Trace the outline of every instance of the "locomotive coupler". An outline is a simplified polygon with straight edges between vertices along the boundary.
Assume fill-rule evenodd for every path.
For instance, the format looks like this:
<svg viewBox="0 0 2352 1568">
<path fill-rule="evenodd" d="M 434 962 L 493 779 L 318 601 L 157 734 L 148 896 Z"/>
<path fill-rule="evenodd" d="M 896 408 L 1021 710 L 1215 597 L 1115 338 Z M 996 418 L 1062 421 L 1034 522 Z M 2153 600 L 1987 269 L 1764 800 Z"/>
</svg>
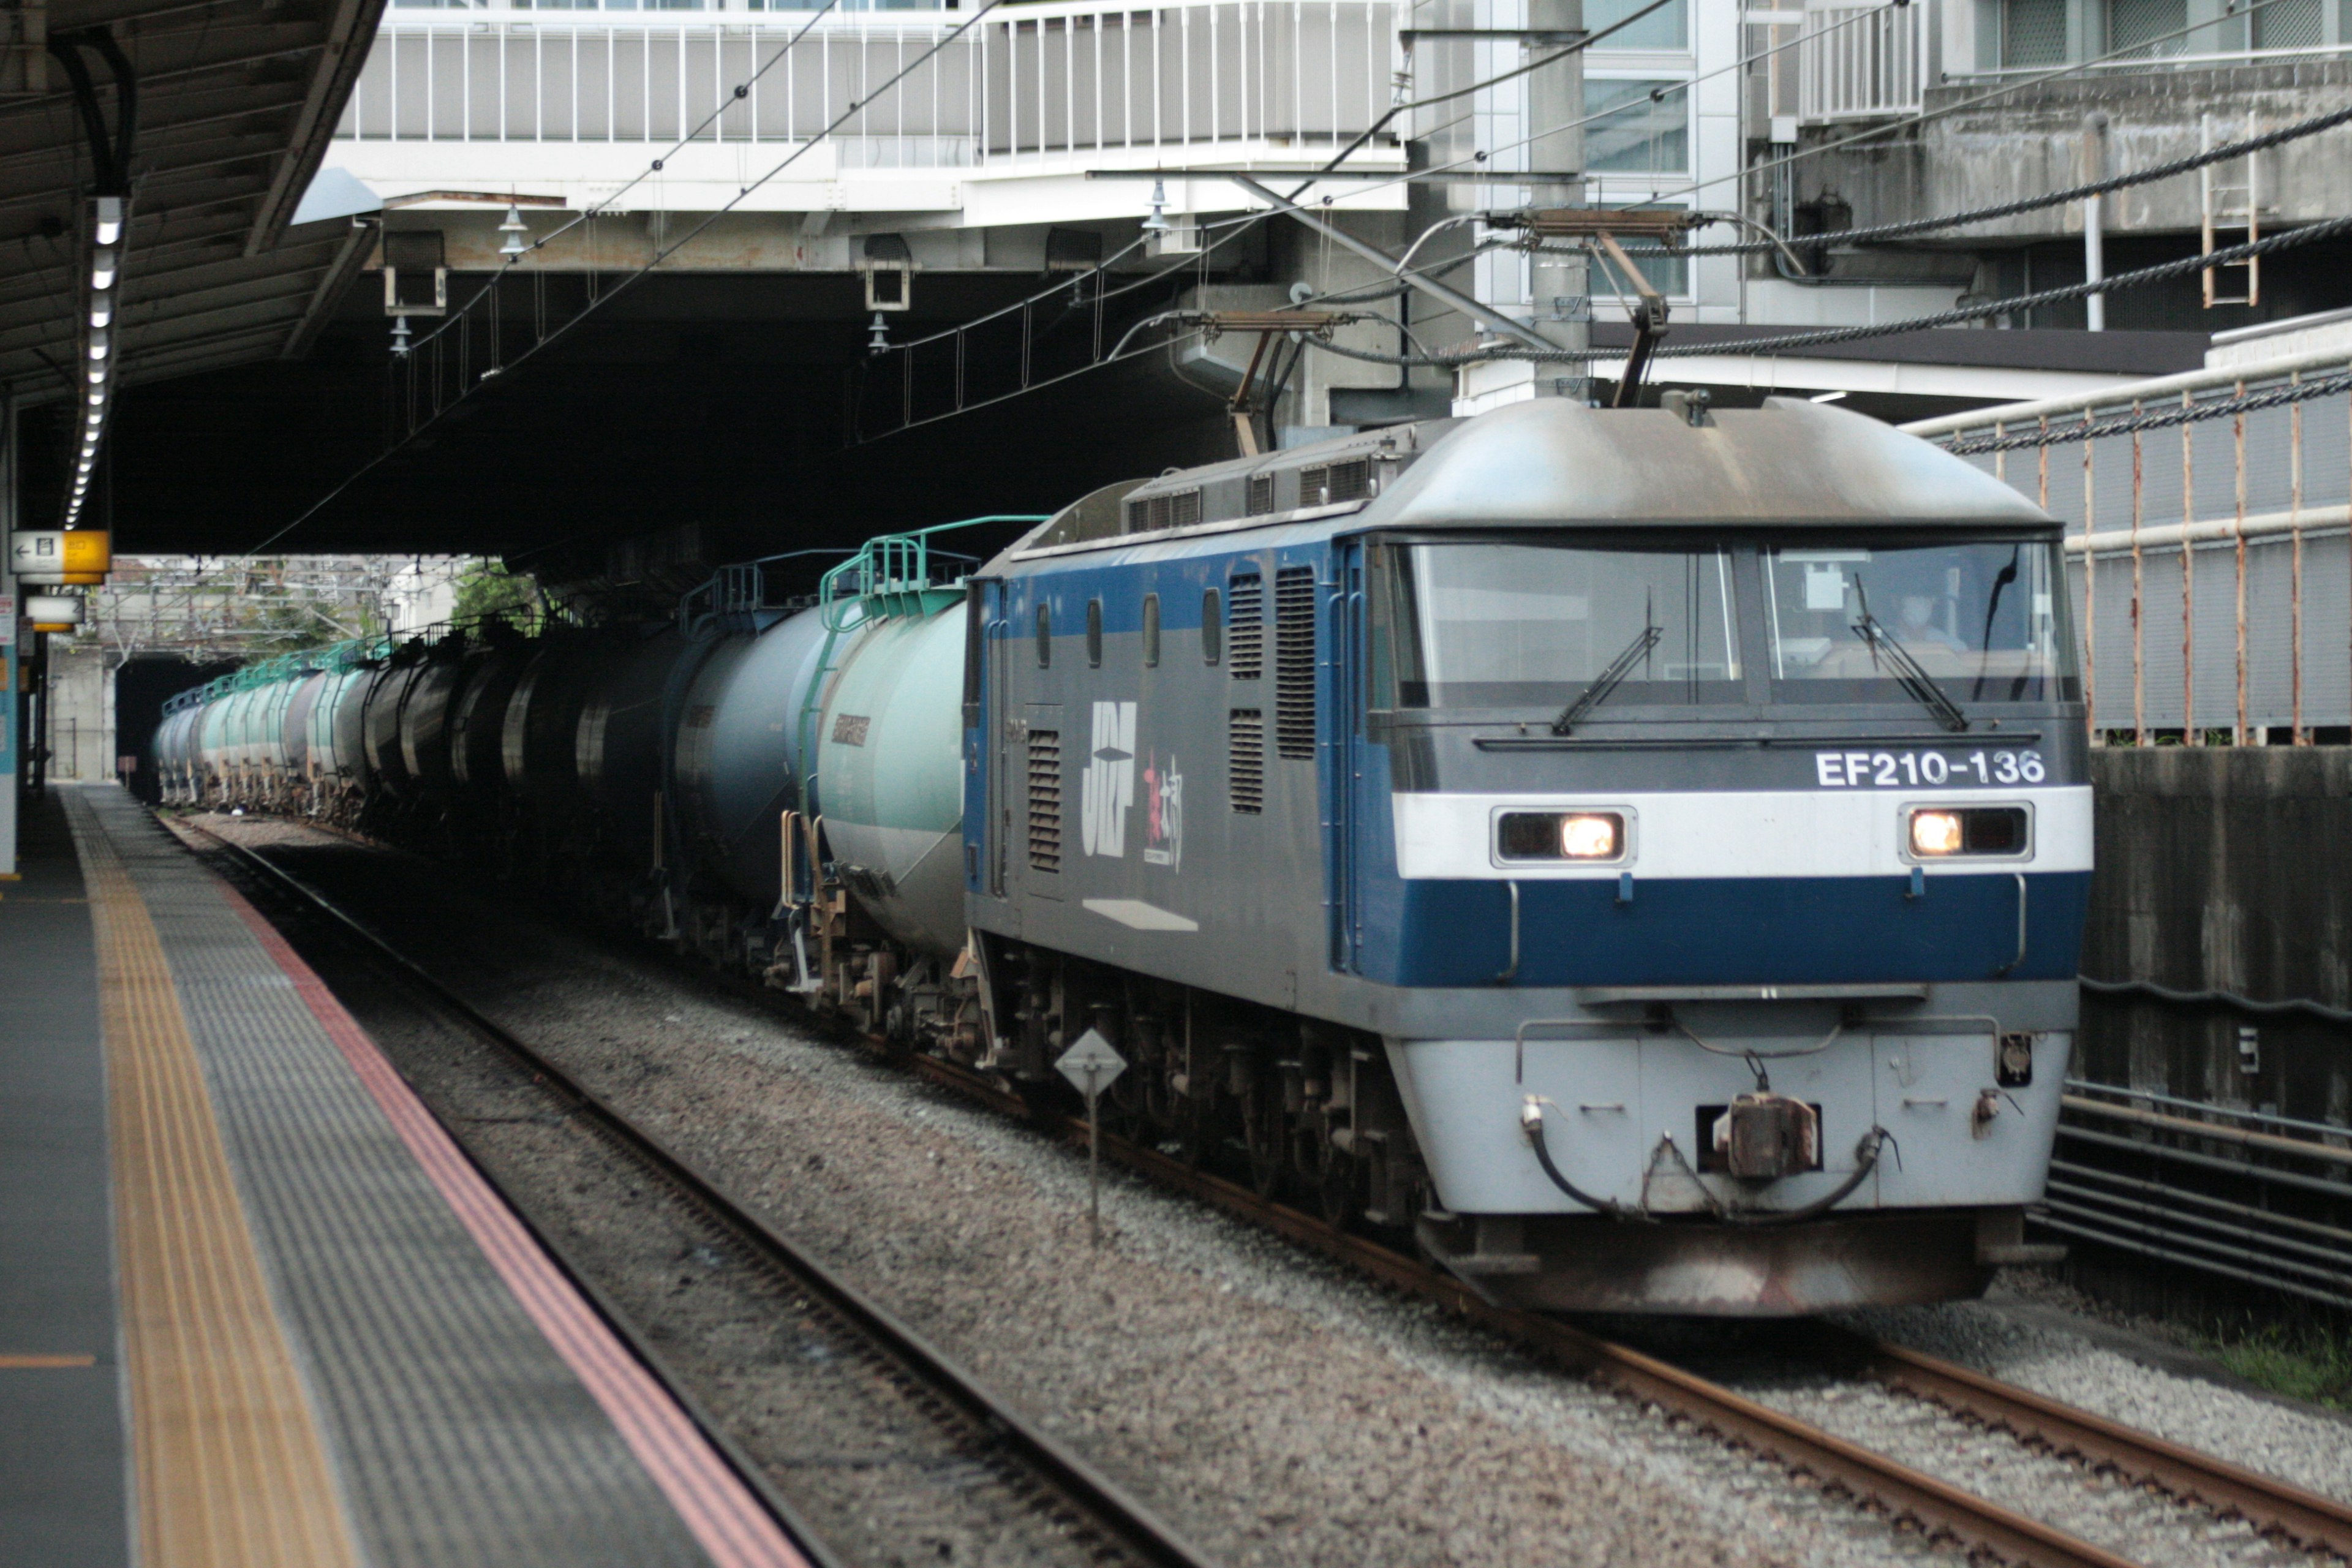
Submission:
<svg viewBox="0 0 2352 1568">
<path fill-rule="evenodd" d="M 1770 1181 L 1819 1165 L 1819 1119 L 1811 1105 L 1784 1095 L 1763 1090 L 1738 1096 L 1716 1121 L 1711 1132 L 1715 1149 L 1731 1177 L 1743 1181 Z"/>
</svg>

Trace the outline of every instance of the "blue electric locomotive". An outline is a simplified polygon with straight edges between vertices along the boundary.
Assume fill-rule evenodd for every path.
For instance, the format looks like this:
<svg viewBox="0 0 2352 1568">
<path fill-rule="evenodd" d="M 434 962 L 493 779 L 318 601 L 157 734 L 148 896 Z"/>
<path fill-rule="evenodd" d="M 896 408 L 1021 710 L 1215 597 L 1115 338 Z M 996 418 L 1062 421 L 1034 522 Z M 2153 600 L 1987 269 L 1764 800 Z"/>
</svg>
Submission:
<svg viewBox="0 0 2352 1568">
<path fill-rule="evenodd" d="M 1997 1262 L 2025 1260 L 2021 1210 L 2040 1195 L 2071 1038 L 2092 840 L 2083 727 L 2057 525 L 2000 482 L 1881 424 L 1801 402 L 1719 413 L 1675 398 L 1667 409 L 1607 412 L 1549 400 L 1179 474 L 1088 499 L 992 562 L 973 581 L 964 815 L 967 914 L 1000 1019 L 1029 1071 L 1090 1024 L 1140 1065 L 1129 1112 L 1187 1142 L 1238 1142 L 1263 1185 L 1288 1182 L 1402 1227 L 1492 1297 L 1544 1308 L 1769 1314 L 1974 1293 Z"/>
</svg>

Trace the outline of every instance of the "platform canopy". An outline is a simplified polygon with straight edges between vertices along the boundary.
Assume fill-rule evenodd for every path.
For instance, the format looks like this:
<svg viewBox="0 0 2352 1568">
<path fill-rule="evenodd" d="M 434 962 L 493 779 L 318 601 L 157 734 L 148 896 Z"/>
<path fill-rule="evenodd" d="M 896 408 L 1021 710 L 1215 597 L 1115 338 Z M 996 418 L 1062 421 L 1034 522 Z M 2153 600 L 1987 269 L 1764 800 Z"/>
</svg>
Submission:
<svg viewBox="0 0 2352 1568">
<path fill-rule="evenodd" d="M 312 184 L 381 13 L 383 0 L 27 0 L 0 16 L 0 381 L 26 402 L 53 401 L 77 384 L 83 299 L 93 245 L 93 197 L 123 191 L 130 210 L 114 344 L 123 381 L 135 383 L 297 353 L 341 287 L 365 260 L 367 233 L 352 217 L 373 203 L 354 182 Z"/>
</svg>

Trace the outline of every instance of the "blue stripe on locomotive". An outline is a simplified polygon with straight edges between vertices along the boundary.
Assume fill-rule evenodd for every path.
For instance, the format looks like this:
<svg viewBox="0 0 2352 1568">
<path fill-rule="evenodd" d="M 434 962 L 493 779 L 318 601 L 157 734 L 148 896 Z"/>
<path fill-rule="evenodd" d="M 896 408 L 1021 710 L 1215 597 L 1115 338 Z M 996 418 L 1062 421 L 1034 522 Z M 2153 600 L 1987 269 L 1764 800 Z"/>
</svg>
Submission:
<svg viewBox="0 0 2352 1568">
<path fill-rule="evenodd" d="M 1615 880 L 1522 880 L 1517 987 L 1620 984 L 1801 984 L 2072 979 L 2077 969 L 2090 873 L 2026 873 L 2027 947 L 2018 957 L 2019 881 L 2009 873 L 1933 876 L 1916 898 L 1907 877 L 1642 879 L 1636 873 L 1628 900 Z M 1333 970 L 1401 988 L 1491 986 L 1509 963 L 1510 891 L 1495 879 L 1401 879 L 1396 869 L 1389 746 L 1362 736 L 1343 708 L 1331 634 L 1337 558 L 1328 525 L 1301 524 L 1253 535 L 1246 549 L 1219 538 L 1041 560 L 1007 575 L 1004 617 L 988 634 L 1026 648 L 1034 638 L 1034 605 L 1049 603 L 1055 661 L 1084 659 L 1087 603 L 1099 598 L 1106 637 L 1139 633 L 1145 595 L 1158 593 L 1162 635 L 1201 627 L 1203 594 L 1242 571 L 1262 573 L 1268 675 L 1262 698 L 1273 707 L 1273 578 L 1282 567 L 1313 565 L 1318 576 L 1317 766 L 1322 893 Z M 974 846 L 989 814 L 981 730 L 967 731 L 966 834 Z M 968 890 L 985 890 L 981 853 L 966 855 Z M 982 713 L 996 703 L 983 662 Z"/>
</svg>

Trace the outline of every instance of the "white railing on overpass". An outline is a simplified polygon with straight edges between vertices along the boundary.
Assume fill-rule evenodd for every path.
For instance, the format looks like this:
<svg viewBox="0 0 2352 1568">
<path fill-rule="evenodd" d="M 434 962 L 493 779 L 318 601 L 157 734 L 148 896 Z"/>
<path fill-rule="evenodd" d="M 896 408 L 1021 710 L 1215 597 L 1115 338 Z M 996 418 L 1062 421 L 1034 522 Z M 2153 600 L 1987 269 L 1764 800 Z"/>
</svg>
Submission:
<svg viewBox="0 0 2352 1568">
<path fill-rule="evenodd" d="M 751 80 L 808 19 L 790 13 L 599 16 L 593 23 L 539 19 L 548 13 L 473 15 L 463 24 L 389 21 L 380 31 L 336 134 L 358 141 L 616 142 L 678 141 L 718 110 L 702 141 L 785 143 L 810 139 L 860 100 L 875 100 L 841 139 L 842 163 L 853 167 L 971 167 L 1018 160 L 1236 142 L 1321 146 L 1355 136 L 1387 110 L 1395 45 L 1391 0 L 1178 0 L 1142 10 L 1081 0 L 1054 0 L 996 13 L 878 96 L 877 89 L 958 24 L 955 12 L 859 12 L 822 17 L 803 41 Z"/>
<path fill-rule="evenodd" d="M 1799 115 L 1810 122 L 1889 118 L 1917 112 L 1928 74 L 1931 5 L 1811 5 L 1804 13 L 1802 41 L 1799 47 Z"/>
</svg>

